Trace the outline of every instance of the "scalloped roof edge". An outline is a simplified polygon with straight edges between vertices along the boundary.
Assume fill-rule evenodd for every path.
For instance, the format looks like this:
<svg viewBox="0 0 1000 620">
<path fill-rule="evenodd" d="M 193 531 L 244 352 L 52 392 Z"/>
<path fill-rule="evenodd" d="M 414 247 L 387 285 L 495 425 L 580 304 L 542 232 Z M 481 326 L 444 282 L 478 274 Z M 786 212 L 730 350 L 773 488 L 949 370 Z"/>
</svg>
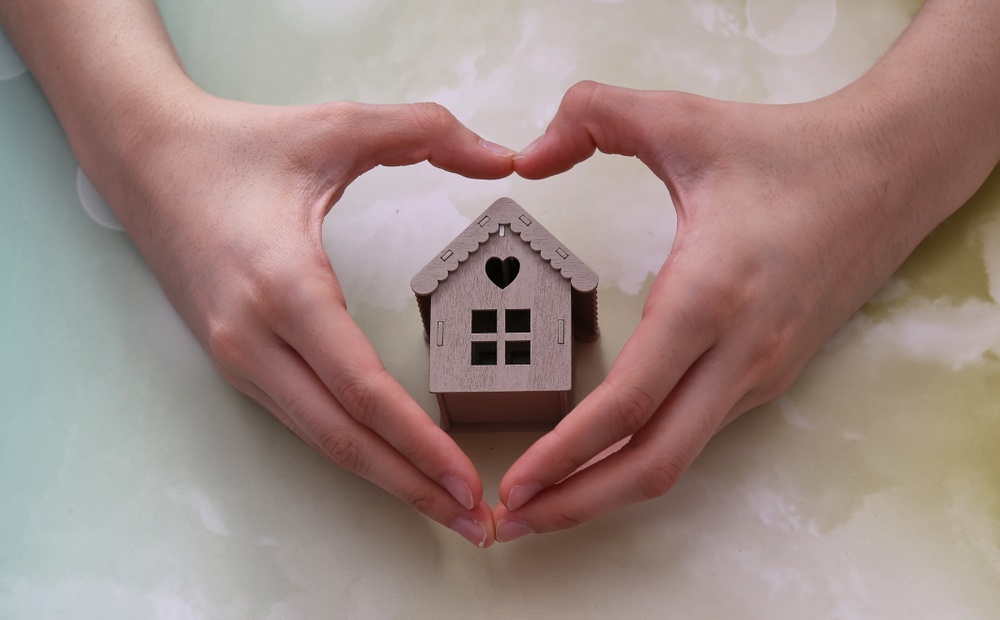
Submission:
<svg viewBox="0 0 1000 620">
<path fill-rule="evenodd" d="M 486 242 L 491 234 L 497 232 L 500 225 L 506 225 L 524 241 L 548 264 L 570 282 L 572 290 L 573 331 L 578 340 L 591 341 L 600 335 L 597 320 L 597 296 L 598 276 L 572 252 L 515 201 L 506 196 L 497 200 L 470 223 L 468 227 L 411 279 L 411 288 L 415 293 L 421 313 L 425 336 L 429 334 L 430 312 L 430 297 L 440 284 Z"/>
</svg>

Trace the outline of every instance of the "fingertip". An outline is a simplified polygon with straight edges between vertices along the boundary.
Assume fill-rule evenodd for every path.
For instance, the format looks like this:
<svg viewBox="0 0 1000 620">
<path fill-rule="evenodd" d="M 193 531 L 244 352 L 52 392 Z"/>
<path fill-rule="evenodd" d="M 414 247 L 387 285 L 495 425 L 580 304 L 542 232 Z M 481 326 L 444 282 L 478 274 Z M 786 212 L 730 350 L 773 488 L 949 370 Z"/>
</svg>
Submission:
<svg viewBox="0 0 1000 620">
<path fill-rule="evenodd" d="M 504 505 L 511 511 L 515 511 L 522 507 L 526 504 L 541 491 L 543 487 L 540 483 L 534 482 L 514 485 L 508 494 Z"/>
<path fill-rule="evenodd" d="M 481 500 L 475 509 L 466 514 L 458 515 L 451 523 L 450 528 L 478 548 L 489 548 L 496 540 L 493 513 L 488 503 Z"/>
<path fill-rule="evenodd" d="M 467 510 L 471 510 L 475 508 L 476 504 L 473 494 L 469 485 L 457 477 L 452 475 L 447 475 L 442 478 L 441 484 L 460 505 Z"/>
<path fill-rule="evenodd" d="M 580 127 L 570 124 L 564 119 L 556 117 L 543 134 L 513 156 L 514 171 L 520 176 L 527 179 L 540 179 L 563 173 L 571 169 L 577 164 L 591 157 L 596 149 L 587 132 Z"/>
<path fill-rule="evenodd" d="M 436 144 L 428 158 L 429 162 L 435 167 L 470 178 L 487 179 L 497 179 L 506 177 L 514 172 L 513 157 L 516 151 L 477 136 L 467 129 L 463 129 L 471 140 L 455 141 L 450 147 L 445 141 Z"/>
<path fill-rule="evenodd" d="M 514 171 L 523 178 L 530 179 L 540 179 L 553 174 L 553 172 L 545 170 L 544 157 L 538 157 L 539 151 L 544 151 L 543 145 L 547 134 L 543 134 L 513 156 L 512 162 Z"/>
<path fill-rule="evenodd" d="M 509 542 L 536 533 L 532 527 L 523 521 L 512 519 L 505 519 L 498 522 L 496 526 L 496 541 L 502 543 Z"/>
<path fill-rule="evenodd" d="M 469 176 L 490 179 L 496 179 L 508 176 L 514 172 L 513 158 L 516 154 L 515 150 L 483 138 L 478 138 L 479 153 L 472 154 L 468 161 L 478 160 L 482 163 L 476 171 L 471 170 L 467 173 L 458 171 Z M 486 152 L 485 158 L 481 155 L 482 151 Z"/>
<path fill-rule="evenodd" d="M 538 148 L 545 138 L 545 133 L 534 140 L 521 150 L 514 155 L 514 161 L 516 162 L 521 161 L 531 156 Z"/>
<path fill-rule="evenodd" d="M 487 501 L 482 500 L 477 508 L 477 513 L 486 530 L 487 536 L 483 548 L 489 548 L 496 540 L 495 520 L 493 516 L 493 510 Z"/>
<path fill-rule="evenodd" d="M 498 144 L 482 138 L 479 138 L 479 145 L 492 154 L 507 159 L 511 159 L 517 155 L 517 152 L 504 146 Z"/>
<path fill-rule="evenodd" d="M 485 548 L 490 545 L 493 541 L 486 528 L 480 521 L 464 516 L 460 516 L 454 520 L 451 527 L 457 533 L 474 545 L 480 548 Z"/>
<path fill-rule="evenodd" d="M 529 524 L 527 520 L 520 515 L 515 516 L 512 510 L 502 503 L 494 508 L 491 515 L 494 525 L 494 537 L 496 542 L 501 543 L 509 542 L 516 539 L 532 534 L 537 533 L 537 530 Z"/>
</svg>

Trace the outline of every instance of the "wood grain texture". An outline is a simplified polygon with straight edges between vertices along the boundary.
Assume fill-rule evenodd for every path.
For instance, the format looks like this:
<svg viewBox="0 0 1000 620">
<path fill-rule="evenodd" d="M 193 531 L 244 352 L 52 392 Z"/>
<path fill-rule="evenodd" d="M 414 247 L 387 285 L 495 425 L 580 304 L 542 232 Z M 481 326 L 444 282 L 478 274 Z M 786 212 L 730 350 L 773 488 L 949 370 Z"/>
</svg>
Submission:
<svg viewBox="0 0 1000 620">
<path fill-rule="evenodd" d="M 504 197 L 497 200 L 481 214 L 445 248 L 411 279 L 411 288 L 416 296 L 422 319 L 425 336 L 430 333 L 430 298 L 440 283 L 444 281 L 486 241 L 490 234 L 497 233 L 500 225 L 504 225 L 527 242 L 533 250 L 564 278 L 569 281 L 575 293 L 572 298 L 574 314 L 577 318 L 573 333 L 577 339 L 586 342 L 594 341 L 599 335 L 597 304 L 598 277 L 587 265 L 512 199 Z"/>
<path fill-rule="evenodd" d="M 443 345 L 430 347 L 430 388 L 433 393 L 478 392 L 567 391 L 571 388 L 572 340 L 558 344 L 558 320 L 563 320 L 568 327 L 572 325 L 570 284 L 536 255 L 527 244 L 516 235 L 503 237 L 493 234 L 473 255 L 434 292 L 431 313 L 431 324 L 443 323 Z M 521 266 L 517 278 L 505 288 L 498 288 L 485 274 L 485 263 L 492 257 L 518 259 Z M 472 328 L 472 310 L 497 310 L 497 331 L 493 333 L 473 333 Z M 497 361 L 496 365 L 475 365 L 471 363 L 473 342 L 496 343 Z M 510 332 L 507 328 L 506 310 L 530 310 L 530 332 Z M 510 343 L 530 342 L 530 364 L 505 364 Z"/>
<path fill-rule="evenodd" d="M 493 393 L 484 399 L 482 394 L 468 393 L 439 394 L 439 404 L 442 408 L 442 417 L 447 417 L 448 423 L 446 430 L 459 431 L 531 430 L 550 428 L 559 422 L 566 413 L 566 394 L 559 392 L 515 392 L 511 393 Z"/>
<path fill-rule="evenodd" d="M 514 201 L 507 198 L 496 201 L 411 280 L 430 347 L 430 391 L 438 396 L 443 428 L 498 429 L 502 428 L 552 426 L 566 414 L 573 390 L 572 340 L 566 332 L 588 341 L 597 337 L 596 275 Z"/>
</svg>

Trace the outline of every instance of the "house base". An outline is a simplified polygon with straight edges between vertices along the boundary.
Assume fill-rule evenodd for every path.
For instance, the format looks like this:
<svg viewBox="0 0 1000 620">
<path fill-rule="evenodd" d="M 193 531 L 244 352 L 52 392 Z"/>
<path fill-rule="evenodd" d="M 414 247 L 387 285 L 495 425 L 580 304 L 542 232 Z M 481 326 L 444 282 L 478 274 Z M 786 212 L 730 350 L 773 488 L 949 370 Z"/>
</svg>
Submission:
<svg viewBox="0 0 1000 620">
<path fill-rule="evenodd" d="M 570 391 L 549 391 L 545 392 L 489 392 L 467 393 L 440 393 L 436 394 L 441 414 L 440 426 L 445 430 L 454 432 L 475 431 L 547 430 L 554 427 L 567 413 L 572 399 Z"/>
</svg>

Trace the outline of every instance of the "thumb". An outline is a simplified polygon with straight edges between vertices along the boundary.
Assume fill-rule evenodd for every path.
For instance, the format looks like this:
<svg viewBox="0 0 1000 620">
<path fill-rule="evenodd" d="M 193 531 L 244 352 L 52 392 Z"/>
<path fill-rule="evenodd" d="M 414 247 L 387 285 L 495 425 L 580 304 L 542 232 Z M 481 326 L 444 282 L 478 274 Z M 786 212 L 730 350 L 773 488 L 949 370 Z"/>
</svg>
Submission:
<svg viewBox="0 0 1000 620">
<path fill-rule="evenodd" d="M 587 81 L 576 84 L 567 91 L 554 118 L 543 135 L 514 157 L 514 169 L 520 176 L 531 179 L 538 179 L 565 172 L 578 163 L 587 159 L 598 149 L 605 153 L 639 157 L 648 163 L 648 146 L 653 137 L 651 130 L 662 122 L 663 112 L 656 103 L 656 93 L 617 87 Z"/>
<path fill-rule="evenodd" d="M 483 139 L 462 124 L 443 106 L 433 103 L 387 105 L 353 104 L 352 140 L 358 147 L 360 173 L 379 165 L 398 166 L 413 164 L 426 160 L 436 167 L 468 177 L 489 179 L 505 177 L 513 171 L 512 157 L 516 152 Z"/>
</svg>

